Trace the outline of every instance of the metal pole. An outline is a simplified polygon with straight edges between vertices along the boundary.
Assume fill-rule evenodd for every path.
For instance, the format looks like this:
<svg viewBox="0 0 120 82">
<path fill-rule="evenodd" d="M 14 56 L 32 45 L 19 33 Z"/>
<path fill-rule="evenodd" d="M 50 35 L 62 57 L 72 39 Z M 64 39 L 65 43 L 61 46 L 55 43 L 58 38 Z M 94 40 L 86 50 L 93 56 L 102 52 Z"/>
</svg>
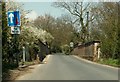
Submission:
<svg viewBox="0 0 120 82">
<path fill-rule="evenodd" d="M 89 42 L 89 12 L 87 12 L 87 39 Z"/>
<path fill-rule="evenodd" d="M 16 64 L 18 68 L 19 65 L 19 58 L 18 53 L 18 49 L 17 45 L 18 47 L 17 35 L 18 34 L 15 34 L 13 35 L 14 39 L 14 51 L 16 59 Z"/>
</svg>

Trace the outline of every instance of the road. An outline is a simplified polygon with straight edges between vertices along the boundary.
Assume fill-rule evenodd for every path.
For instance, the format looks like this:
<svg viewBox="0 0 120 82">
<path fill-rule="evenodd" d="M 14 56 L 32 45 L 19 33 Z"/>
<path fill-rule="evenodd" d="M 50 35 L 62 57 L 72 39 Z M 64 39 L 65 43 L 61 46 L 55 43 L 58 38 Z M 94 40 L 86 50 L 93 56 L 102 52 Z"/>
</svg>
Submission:
<svg viewBox="0 0 120 82">
<path fill-rule="evenodd" d="M 72 56 L 68 56 L 60 54 L 58 55 L 51 55 L 48 60 L 46 64 L 41 64 L 36 66 L 35 69 L 32 70 L 31 73 L 26 74 L 18 78 L 17 80 L 118 80 L 118 69 L 116 69 L 108 67 L 103 66 L 90 63 L 87 62 L 76 58 Z"/>
</svg>

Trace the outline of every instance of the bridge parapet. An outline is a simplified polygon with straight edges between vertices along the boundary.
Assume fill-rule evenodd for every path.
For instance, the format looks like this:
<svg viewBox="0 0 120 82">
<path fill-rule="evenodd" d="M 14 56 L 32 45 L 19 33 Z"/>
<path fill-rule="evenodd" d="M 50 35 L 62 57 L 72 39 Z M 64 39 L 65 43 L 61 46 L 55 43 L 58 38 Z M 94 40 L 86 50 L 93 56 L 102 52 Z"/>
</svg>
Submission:
<svg viewBox="0 0 120 82">
<path fill-rule="evenodd" d="M 88 43 L 81 44 L 75 47 L 71 53 L 75 55 L 77 55 L 83 58 L 93 61 L 97 61 L 100 57 L 100 41 L 92 41 L 90 42 L 86 42 Z"/>
</svg>

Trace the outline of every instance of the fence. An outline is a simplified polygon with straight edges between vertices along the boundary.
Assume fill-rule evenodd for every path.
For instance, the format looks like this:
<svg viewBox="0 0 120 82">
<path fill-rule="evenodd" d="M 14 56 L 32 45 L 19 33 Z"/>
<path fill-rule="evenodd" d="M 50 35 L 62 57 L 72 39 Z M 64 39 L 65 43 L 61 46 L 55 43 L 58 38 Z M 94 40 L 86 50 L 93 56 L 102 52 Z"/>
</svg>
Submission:
<svg viewBox="0 0 120 82">
<path fill-rule="evenodd" d="M 100 41 L 92 41 L 84 44 L 80 44 L 74 48 L 72 52 L 71 53 L 75 55 L 79 56 L 83 58 L 85 58 L 92 61 L 97 61 L 99 59 L 100 55 Z"/>
</svg>

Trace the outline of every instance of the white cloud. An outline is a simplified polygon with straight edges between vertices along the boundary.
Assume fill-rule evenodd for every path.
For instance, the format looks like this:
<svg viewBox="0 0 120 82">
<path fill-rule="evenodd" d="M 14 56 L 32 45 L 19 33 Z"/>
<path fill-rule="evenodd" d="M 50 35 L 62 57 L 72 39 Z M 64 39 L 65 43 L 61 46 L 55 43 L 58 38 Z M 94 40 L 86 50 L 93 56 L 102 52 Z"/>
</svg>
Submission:
<svg viewBox="0 0 120 82">
<path fill-rule="evenodd" d="M 26 18 L 30 19 L 28 20 L 33 20 L 37 18 L 38 16 L 38 14 L 34 11 L 29 12 L 31 13 L 26 14 Z"/>
</svg>

